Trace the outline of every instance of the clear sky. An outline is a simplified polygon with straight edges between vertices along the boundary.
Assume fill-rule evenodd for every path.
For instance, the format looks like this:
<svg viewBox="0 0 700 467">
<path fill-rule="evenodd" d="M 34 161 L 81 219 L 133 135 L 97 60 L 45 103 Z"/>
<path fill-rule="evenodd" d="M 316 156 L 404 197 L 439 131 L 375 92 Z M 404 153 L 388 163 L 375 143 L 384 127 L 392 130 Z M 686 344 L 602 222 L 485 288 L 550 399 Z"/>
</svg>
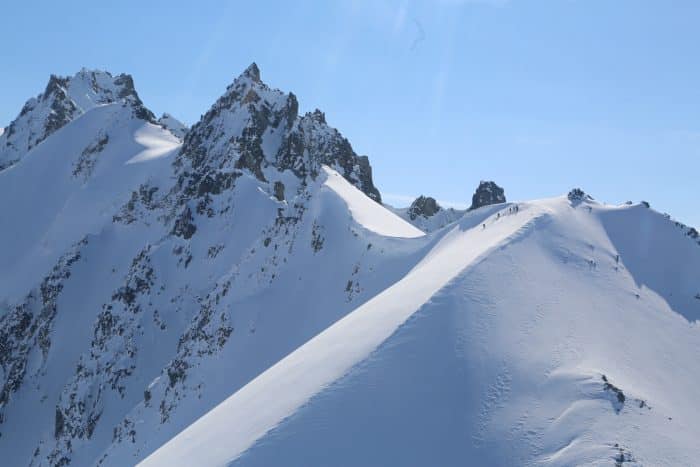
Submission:
<svg viewBox="0 0 700 467">
<path fill-rule="evenodd" d="M 189 124 L 195 122 L 243 69 L 255 60 L 267 84 L 297 94 L 302 112 L 319 108 L 326 112 L 328 122 L 347 136 L 358 153 L 369 155 L 379 189 L 388 203 L 404 205 L 417 194 L 431 195 L 445 204 L 466 205 L 480 179 L 492 179 L 503 186 L 510 200 L 555 196 L 579 185 L 599 200 L 611 203 L 643 199 L 684 222 L 700 226 L 698 186 L 700 176 L 700 0 L 475 0 L 239 1 L 121 1 L 117 2 L 24 0 L 4 3 L 0 11 L 0 127 L 15 118 L 27 98 L 43 91 L 50 73 L 73 74 L 83 66 L 133 74 L 141 99 L 156 113 L 167 111 Z"/>
</svg>

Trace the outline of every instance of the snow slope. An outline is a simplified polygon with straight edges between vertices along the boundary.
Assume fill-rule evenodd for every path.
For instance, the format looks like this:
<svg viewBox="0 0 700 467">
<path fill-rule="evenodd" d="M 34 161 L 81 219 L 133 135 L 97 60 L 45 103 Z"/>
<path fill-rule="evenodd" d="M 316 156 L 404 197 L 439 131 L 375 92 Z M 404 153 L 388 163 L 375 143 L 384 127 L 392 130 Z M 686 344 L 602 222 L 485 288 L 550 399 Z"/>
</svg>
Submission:
<svg viewBox="0 0 700 467">
<path fill-rule="evenodd" d="M 335 171 L 324 165 L 323 169 L 327 176 L 324 186 L 328 187 L 341 196 L 346 203 L 354 219 L 361 225 L 369 230 L 384 236 L 395 237 L 412 238 L 423 236 L 424 232 L 392 213 L 384 207 L 370 199 L 363 193 L 351 184 Z"/>
<path fill-rule="evenodd" d="M 643 248 L 652 264 L 668 273 L 679 255 L 695 271 L 700 263 L 700 247 L 660 215 L 642 207 L 609 208 L 593 203 L 576 204 L 560 198 L 523 204 L 516 215 L 504 206 L 481 225 L 477 210 L 439 239 L 420 263 L 397 282 L 262 374 L 146 459 L 141 465 L 313 465 L 462 465 L 466 460 L 481 465 L 598 465 L 623 460 L 648 465 L 692 465 L 700 455 L 695 439 L 700 433 L 700 411 L 694 403 L 700 336 L 696 323 L 698 304 L 685 301 L 676 309 L 663 297 L 672 293 L 692 298 L 696 292 L 683 280 L 671 291 L 653 281 L 658 274 L 625 266 L 638 260 L 628 248 Z M 648 236 L 629 239 L 637 224 L 646 225 Z M 672 273 L 677 279 L 689 270 L 682 266 Z"/>
<path fill-rule="evenodd" d="M 28 290 L 72 244 L 82 239 L 85 235 L 99 232 L 128 200 L 132 193 L 141 183 L 168 170 L 169 157 L 180 145 L 179 141 L 162 128 L 132 116 L 129 110 L 116 103 L 96 107 L 58 131 L 47 145 L 39 145 L 24 156 L 21 162 L 0 173 L 0 207 L 6 219 L 13 219 L 0 230 L 0 244 L 13 247 L 0 249 L 0 273 L 5 279 L 0 282 L 0 296 L 15 301 Z"/>
<path fill-rule="evenodd" d="M 114 76 L 106 71 L 83 69 L 71 77 L 51 76 L 45 89 L 42 93 L 26 102 L 17 118 L 0 133 L 0 171 L 13 165 L 32 149 L 70 122 L 92 109 L 102 105 L 119 103 L 131 110 L 134 116 L 143 120 L 154 122 L 154 115 L 144 107 L 134 87 L 131 75 L 122 74 Z"/>
</svg>

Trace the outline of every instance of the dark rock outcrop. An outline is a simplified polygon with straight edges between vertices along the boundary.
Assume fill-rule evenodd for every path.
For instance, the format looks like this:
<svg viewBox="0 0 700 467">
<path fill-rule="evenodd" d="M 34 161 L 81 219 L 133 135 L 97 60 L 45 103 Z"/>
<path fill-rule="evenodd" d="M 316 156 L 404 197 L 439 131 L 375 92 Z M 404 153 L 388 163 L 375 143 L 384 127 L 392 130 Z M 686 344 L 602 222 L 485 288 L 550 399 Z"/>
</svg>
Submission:
<svg viewBox="0 0 700 467">
<path fill-rule="evenodd" d="M 472 204 L 469 210 L 473 210 L 485 206 L 496 204 L 505 203 L 506 199 L 503 188 L 502 188 L 492 181 L 481 181 L 472 198 Z"/>
<path fill-rule="evenodd" d="M 413 220 L 420 216 L 428 218 L 434 215 L 442 209 L 441 207 L 434 198 L 421 195 L 417 198 L 413 202 L 408 209 L 407 213 L 410 219 Z"/>
<path fill-rule="evenodd" d="M 327 125 L 324 113 L 318 110 L 299 116 L 296 95 L 267 87 L 261 80 L 259 68 L 253 63 L 227 88 L 226 92 L 185 136 L 182 149 L 174 164 L 179 170 L 179 187 L 191 192 L 187 187 L 216 172 L 246 171 L 266 183 L 265 169 L 289 170 L 302 179 L 309 177 L 315 179 L 324 164 L 336 170 L 351 183 L 377 202 L 381 202 L 381 197 L 372 180 L 371 168 L 367 157 L 357 155 L 348 141 L 335 129 Z"/>
<path fill-rule="evenodd" d="M 591 196 L 585 193 L 582 189 L 578 188 L 574 188 L 567 194 L 567 198 L 573 203 L 579 202 L 587 200 L 594 200 Z"/>
</svg>

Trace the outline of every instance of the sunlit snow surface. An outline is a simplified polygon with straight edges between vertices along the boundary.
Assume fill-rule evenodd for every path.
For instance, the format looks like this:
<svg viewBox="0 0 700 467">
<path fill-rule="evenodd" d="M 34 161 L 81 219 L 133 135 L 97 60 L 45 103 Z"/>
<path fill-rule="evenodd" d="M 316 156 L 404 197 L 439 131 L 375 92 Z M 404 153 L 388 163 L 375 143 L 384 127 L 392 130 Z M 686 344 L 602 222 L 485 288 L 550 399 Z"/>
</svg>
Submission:
<svg viewBox="0 0 700 467">
<path fill-rule="evenodd" d="M 134 188 L 150 178 L 162 176 L 169 170 L 170 156 L 179 146 L 178 139 L 162 128 L 131 117 L 131 111 L 120 104 L 107 104 L 91 109 L 51 137 L 51 144 L 41 144 L 28 153 L 21 163 L 0 173 L 0 199 L 6 200 L 2 207 L 4 219 L 12 219 L 13 225 L 0 230 L 0 244 L 14 246 L 0 249 L 0 274 L 6 279 L 0 282 L 0 296 L 17 300 L 16 295 L 25 293 L 68 247 L 79 240 L 87 233 L 97 233 L 112 223 L 112 217 L 130 197 Z M 94 146 L 101 138 L 107 138 L 103 149 L 92 154 L 85 153 L 85 147 Z M 81 158 L 87 162 L 79 171 Z M 17 230 L 18 226 L 22 227 L 21 236 Z"/>
<path fill-rule="evenodd" d="M 595 203 L 572 204 L 565 198 L 522 203 L 517 214 L 504 205 L 477 210 L 439 236 L 425 257 L 407 275 L 263 373 L 146 459 L 141 465 L 516 465 L 612 465 L 620 455 L 642 465 L 693 465 L 699 457 L 700 411 L 696 403 L 700 348 L 699 312 L 693 296 L 691 271 L 676 263 L 700 265 L 700 248 L 659 215 L 640 205 L 611 209 Z M 602 376 L 627 397 L 622 405 Z M 640 252 L 655 267 L 638 265 Z M 631 235 L 642 226 L 646 237 Z M 633 255 L 627 268 L 624 252 Z"/>
<path fill-rule="evenodd" d="M 144 147 L 144 149 L 125 163 L 128 164 L 138 163 L 148 161 L 169 155 L 181 145 L 181 142 L 173 135 L 162 130 L 162 128 L 151 125 L 145 125 L 134 133 L 134 141 Z"/>
<path fill-rule="evenodd" d="M 324 170 L 327 176 L 324 185 L 338 194 L 346 203 L 354 219 L 361 225 L 369 230 L 384 236 L 394 237 L 413 238 L 425 235 L 422 231 L 370 199 L 354 186 L 344 179 L 340 174 L 324 165 Z"/>
</svg>

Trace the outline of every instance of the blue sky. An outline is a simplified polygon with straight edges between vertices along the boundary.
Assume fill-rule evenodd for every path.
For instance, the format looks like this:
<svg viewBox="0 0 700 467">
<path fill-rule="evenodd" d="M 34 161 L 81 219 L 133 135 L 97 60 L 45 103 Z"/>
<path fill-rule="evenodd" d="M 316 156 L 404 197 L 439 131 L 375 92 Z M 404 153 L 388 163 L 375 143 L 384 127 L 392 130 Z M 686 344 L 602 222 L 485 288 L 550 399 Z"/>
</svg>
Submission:
<svg viewBox="0 0 700 467">
<path fill-rule="evenodd" d="M 447 204 L 466 205 L 480 179 L 492 179 L 503 185 L 510 200 L 557 196 L 578 185 L 601 201 L 612 203 L 641 199 L 687 223 L 700 225 L 697 189 L 700 173 L 700 2 L 694 0 L 429 0 L 286 1 L 110 2 L 79 1 L 45 2 L 26 0 L 2 5 L 0 88 L 0 126 L 14 119 L 26 99 L 42 91 L 50 73 L 72 74 L 83 66 L 133 74 L 141 99 L 158 114 L 166 110 L 190 124 L 196 121 L 239 73 L 254 60 L 267 84 L 297 94 L 302 112 L 322 108 L 329 122 L 349 138 L 358 153 L 369 155 L 378 185 L 386 201 L 400 206 L 422 192 Z"/>
</svg>

